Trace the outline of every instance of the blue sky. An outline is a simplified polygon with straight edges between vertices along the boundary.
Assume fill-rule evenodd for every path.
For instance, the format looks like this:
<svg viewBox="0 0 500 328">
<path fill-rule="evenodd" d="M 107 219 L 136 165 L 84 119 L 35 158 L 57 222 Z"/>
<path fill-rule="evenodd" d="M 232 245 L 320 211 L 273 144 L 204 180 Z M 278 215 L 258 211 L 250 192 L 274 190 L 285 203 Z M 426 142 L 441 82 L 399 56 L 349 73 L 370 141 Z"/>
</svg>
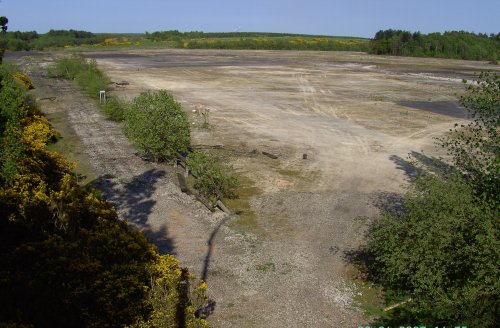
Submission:
<svg viewBox="0 0 500 328">
<path fill-rule="evenodd" d="M 0 16 L 7 16 L 9 20 L 9 30 L 34 30 L 43 33 L 51 29 L 78 29 L 96 32 L 139 32 L 176 29 L 183 31 L 227 32 L 232 31 L 281 32 L 371 37 L 380 29 L 394 28 L 426 33 L 450 30 L 462 30 L 487 33 L 500 33 L 500 0 L 346 0 L 342 1 L 330 0 L 294 0 L 290 1 L 278 0 L 91 0 L 0 0 Z"/>
</svg>

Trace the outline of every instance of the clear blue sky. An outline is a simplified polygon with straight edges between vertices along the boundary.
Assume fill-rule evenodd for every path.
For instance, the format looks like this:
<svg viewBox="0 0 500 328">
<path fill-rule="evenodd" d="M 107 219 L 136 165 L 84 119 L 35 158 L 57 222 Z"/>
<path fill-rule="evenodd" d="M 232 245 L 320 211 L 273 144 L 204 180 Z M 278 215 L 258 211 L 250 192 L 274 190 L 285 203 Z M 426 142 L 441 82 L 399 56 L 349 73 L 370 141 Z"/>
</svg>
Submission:
<svg viewBox="0 0 500 328">
<path fill-rule="evenodd" d="M 238 30 L 242 31 L 279 32 L 372 37 L 377 30 L 391 28 L 418 31 L 425 33 L 449 30 L 464 30 L 473 32 L 500 33 L 500 0 L 290 0 L 97 0 L 0 0 L 0 16 L 7 16 L 9 20 L 9 30 L 46 32 L 50 29 L 77 29 L 95 32 L 139 32 L 176 29 L 186 31 L 224 32 Z"/>
</svg>

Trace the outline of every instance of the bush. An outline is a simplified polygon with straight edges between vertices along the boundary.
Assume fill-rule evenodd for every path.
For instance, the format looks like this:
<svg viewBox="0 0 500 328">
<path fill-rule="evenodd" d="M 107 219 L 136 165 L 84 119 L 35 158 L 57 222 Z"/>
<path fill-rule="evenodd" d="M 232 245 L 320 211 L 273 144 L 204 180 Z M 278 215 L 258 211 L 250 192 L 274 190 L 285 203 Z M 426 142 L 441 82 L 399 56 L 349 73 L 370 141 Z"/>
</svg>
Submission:
<svg viewBox="0 0 500 328">
<path fill-rule="evenodd" d="M 386 289 L 386 295 L 398 295 L 406 299 L 411 297 L 411 301 L 393 311 L 391 324 L 400 325 L 414 323 L 443 326 L 464 325 L 472 327 L 498 327 L 498 300 L 500 296 L 500 278 L 497 266 L 500 260 L 500 244 L 498 240 L 498 214 L 493 204 L 476 197 L 472 188 L 459 178 L 451 177 L 428 176 L 418 180 L 413 186 L 405 201 L 406 210 L 402 215 L 387 214 L 377 222 L 371 236 L 368 249 L 374 257 L 373 269 L 378 279 Z"/>
<path fill-rule="evenodd" d="M 72 55 L 72 56 L 55 59 L 53 64 L 48 67 L 48 75 L 51 77 L 60 77 L 75 80 L 76 83 L 86 91 L 88 95 L 94 98 L 99 98 L 99 91 L 103 90 L 107 91 L 110 80 L 108 76 L 97 68 L 97 64 L 94 59 L 89 60 L 77 55 Z"/>
<path fill-rule="evenodd" d="M 81 72 L 86 69 L 87 65 L 87 61 L 84 57 L 76 55 L 71 56 L 58 58 L 54 60 L 54 62 L 47 67 L 48 76 L 53 78 L 57 77 L 71 79 L 75 79 L 77 75 Z"/>
<path fill-rule="evenodd" d="M 207 153 L 197 151 L 190 154 L 187 160 L 187 164 L 193 175 L 196 179 L 195 187 L 203 194 L 208 197 L 213 199 L 217 199 L 221 197 L 234 198 L 235 194 L 234 190 L 238 184 L 237 178 L 227 172 L 217 163 L 217 159 L 213 156 Z"/>
<path fill-rule="evenodd" d="M 405 211 L 399 214 L 387 213 L 376 223 L 369 240 L 368 253 L 373 260 L 371 271 L 375 280 L 384 286 L 386 301 L 406 300 L 390 312 L 390 316 L 384 323 L 392 326 L 407 325 L 413 323 L 442 326 L 499 327 L 500 273 L 497 266 L 500 261 L 500 244 L 498 237 L 500 199 L 498 191 L 500 187 L 499 170 L 500 78 L 497 74 L 482 73 L 477 82 L 468 85 L 466 95 L 461 98 L 461 102 L 471 113 L 473 121 L 466 125 L 456 126 L 441 144 L 448 152 L 455 165 L 442 172 L 427 173 L 413 183 L 404 203 Z"/>
<path fill-rule="evenodd" d="M 125 106 L 121 101 L 114 97 L 108 97 L 106 102 L 102 105 L 103 112 L 110 118 L 114 121 L 122 121 L 124 120 L 125 110 Z"/>
<path fill-rule="evenodd" d="M 477 194 L 483 194 L 500 204 L 500 74 L 483 72 L 476 81 L 467 84 L 467 93 L 460 99 L 460 103 L 468 110 L 474 120 L 466 125 L 457 125 L 446 138 L 441 140 L 441 144 L 452 158 L 456 167 L 476 190 Z"/>
<path fill-rule="evenodd" d="M 94 98 L 98 98 L 100 91 L 107 91 L 110 83 L 110 79 L 107 75 L 97 68 L 97 64 L 94 58 L 93 60 L 86 61 L 83 68 L 75 77 L 75 82 L 86 91 L 88 95 Z"/>
<path fill-rule="evenodd" d="M 148 92 L 144 92 L 134 99 L 127 108 L 125 114 L 125 123 L 124 130 L 126 135 L 132 140 L 142 156 L 149 157 L 156 161 L 171 159 L 177 157 L 177 153 L 186 153 L 190 144 L 190 139 L 189 124 L 187 115 L 182 109 L 180 104 L 168 93 L 164 89 L 154 93 Z"/>
</svg>

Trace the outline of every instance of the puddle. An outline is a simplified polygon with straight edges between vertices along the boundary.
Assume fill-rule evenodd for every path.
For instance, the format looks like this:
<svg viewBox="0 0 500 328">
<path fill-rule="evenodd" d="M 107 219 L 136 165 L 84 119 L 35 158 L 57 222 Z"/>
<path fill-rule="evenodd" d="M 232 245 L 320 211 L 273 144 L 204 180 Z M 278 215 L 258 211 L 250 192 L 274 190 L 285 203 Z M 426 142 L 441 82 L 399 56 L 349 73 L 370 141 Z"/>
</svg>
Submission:
<svg viewBox="0 0 500 328">
<path fill-rule="evenodd" d="M 452 101 L 400 101 L 396 104 L 403 106 L 423 110 L 434 113 L 448 116 L 456 118 L 464 119 L 469 118 L 468 111 L 457 103 Z"/>
</svg>

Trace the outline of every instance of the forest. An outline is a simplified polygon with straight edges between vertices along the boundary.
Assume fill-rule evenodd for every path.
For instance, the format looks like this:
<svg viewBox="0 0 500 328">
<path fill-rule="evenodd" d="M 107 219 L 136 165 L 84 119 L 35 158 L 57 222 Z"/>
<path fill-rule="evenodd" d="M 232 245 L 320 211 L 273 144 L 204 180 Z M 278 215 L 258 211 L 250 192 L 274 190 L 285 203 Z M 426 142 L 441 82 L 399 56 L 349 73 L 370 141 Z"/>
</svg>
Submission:
<svg viewBox="0 0 500 328">
<path fill-rule="evenodd" d="M 408 31 L 388 29 L 378 31 L 370 42 L 370 53 L 381 55 L 410 56 L 421 57 L 432 57 L 471 60 L 487 60 L 495 62 L 500 58 L 500 33 L 487 35 L 481 33 L 477 34 L 463 31 L 451 31 L 442 33 L 436 32 L 437 33 L 424 34 L 417 32 L 412 33 Z"/>
</svg>

